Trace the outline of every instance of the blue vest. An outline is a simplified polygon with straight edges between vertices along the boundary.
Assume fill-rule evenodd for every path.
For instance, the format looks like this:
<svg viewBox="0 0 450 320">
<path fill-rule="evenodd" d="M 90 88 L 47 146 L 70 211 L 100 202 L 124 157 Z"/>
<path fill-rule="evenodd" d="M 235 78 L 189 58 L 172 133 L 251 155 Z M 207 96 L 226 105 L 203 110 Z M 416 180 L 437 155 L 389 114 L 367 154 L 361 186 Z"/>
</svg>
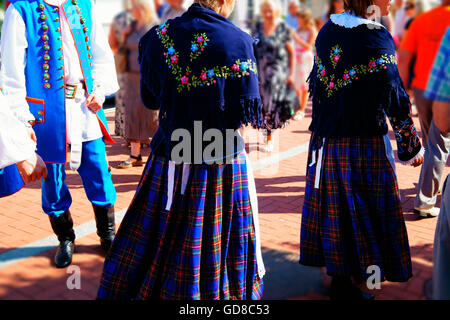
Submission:
<svg viewBox="0 0 450 320">
<path fill-rule="evenodd" d="M 0 170 L 0 198 L 8 196 L 15 193 L 24 187 L 24 183 L 19 173 L 16 165 L 13 165 Z"/>
<path fill-rule="evenodd" d="M 48 4 L 45 0 L 11 0 L 12 3 L 25 22 L 28 45 L 27 52 L 27 63 L 25 68 L 27 99 L 30 109 L 36 120 L 33 126 L 38 139 L 37 152 L 43 159 L 47 163 L 66 164 L 67 146 L 65 91 L 64 50 L 62 43 L 61 28 L 61 21 L 65 15 L 70 25 L 84 77 L 84 82 L 87 93 L 91 93 L 93 88 L 92 69 L 92 58 L 90 33 L 92 21 L 91 16 L 91 0 L 67 0 L 63 5 L 63 10 L 59 10 L 58 7 Z M 108 132 L 106 117 L 102 109 L 96 113 L 106 142 L 114 143 Z"/>
</svg>

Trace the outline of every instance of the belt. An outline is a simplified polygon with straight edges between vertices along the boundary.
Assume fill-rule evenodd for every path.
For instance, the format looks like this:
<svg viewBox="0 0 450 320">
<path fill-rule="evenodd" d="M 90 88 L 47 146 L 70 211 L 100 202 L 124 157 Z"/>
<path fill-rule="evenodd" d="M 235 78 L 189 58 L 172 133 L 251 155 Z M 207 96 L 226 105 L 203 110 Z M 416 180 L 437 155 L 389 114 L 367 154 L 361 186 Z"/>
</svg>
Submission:
<svg viewBox="0 0 450 320">
<path fill-rule="evenodd" d="M 69 83 L 65 84 L 65 98 L 68 99 L 72 100 L 78 97 L 84 96 L 85 84 L 80 82 L 81 83 Z M 78 92 L 78 96 L 77 94 Z"/>
</svg>

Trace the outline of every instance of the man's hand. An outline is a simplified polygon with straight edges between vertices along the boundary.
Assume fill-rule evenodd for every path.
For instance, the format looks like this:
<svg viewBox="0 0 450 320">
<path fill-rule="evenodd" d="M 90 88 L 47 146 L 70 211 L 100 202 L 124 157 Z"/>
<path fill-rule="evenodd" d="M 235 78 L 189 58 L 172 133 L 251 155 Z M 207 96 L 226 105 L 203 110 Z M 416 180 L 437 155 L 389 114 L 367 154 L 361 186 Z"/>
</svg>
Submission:
<svg viewBox="0 0 450 320">
<path fill-rule="evenodd" d="M 46 166 L 41 157 L 37 154 L 31 159 L 27 160 L 17 163 L 17 168 L 25 183 L 34 182 L 38 180 L 42 177 L 45 179 L 47 178 L 47 171 Z"/>
<path fill-rule="evenodd" d="M 87 106 L 93 113 L 97 113 L 102 107 L 102 103 L 98 100 L 95 94 L 94 93 L 90 95 L 89 96 L 86 101 Z"/>
<path fill-rule="evenodd" d="M 424 157 L 423 156 L 419 158 L 414 161 L 411 165 L 411 166 L 416 167 L 417 167 L 423 164 L 424 160 Z"/>
<path fill-rule="evenodd" d="M 30 128 L 27 128 L 30 139 L 34 141 L 36 144 L 37 142 L 37 138 L 35 133 L 32 127 L 28 127 Z"/>
</svg>

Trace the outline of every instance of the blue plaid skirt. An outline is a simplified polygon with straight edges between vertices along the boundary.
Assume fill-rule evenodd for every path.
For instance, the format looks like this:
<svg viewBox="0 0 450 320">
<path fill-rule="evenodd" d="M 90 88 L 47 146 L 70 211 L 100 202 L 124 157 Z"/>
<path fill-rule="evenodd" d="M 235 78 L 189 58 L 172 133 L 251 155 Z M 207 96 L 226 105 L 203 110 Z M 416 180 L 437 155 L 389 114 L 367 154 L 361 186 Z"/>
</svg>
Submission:
<svg viewBox="0 0 450 320">
<path fill-rule="evenodd" d="M 135 196 L 121 224 L 111 249 L 106 257 L 98 295 L 98 299 L 126 299 L 130 300 L 157 299 L 192 300 L 261 299 L 263 291 L 263 283 L 257 272 L 255 232 L 248 189 L 247 167 L 244 153 L 222 165 L 190 165 L 187 179 L 182 165 L 175 165 L 173 172 L 173 199 L 168 198 L 169 168 L 169 161 L 162 157 L 151 155 L 144 171 Z M 166 210 L 168 200 L 171 202 L 170 209 Z"/>
<path fill-rule="evenodd" d="M 320 185 L 315 184 L 317 178 L 316 171 L 317 165 L 311 165 L 318 150 L 317 146 L 310 145 L 307 173 L 305 197 L 302 215 L 300 253 L 300 264 L 312 266 L 326 266 L 328 274 L 332 276 L 351 276 L 360 281 L 367 279 L 374 271 L 370 266 L 379 267 L 380 281 L 386 280 L 400 282 L 407 281 L 412 275 L 412 270 L 409 243 L 400 200 L 398 187 L 395 173 L 386 155 L 383 137 L 327 138 L 324 143 Z"/>
</svg>

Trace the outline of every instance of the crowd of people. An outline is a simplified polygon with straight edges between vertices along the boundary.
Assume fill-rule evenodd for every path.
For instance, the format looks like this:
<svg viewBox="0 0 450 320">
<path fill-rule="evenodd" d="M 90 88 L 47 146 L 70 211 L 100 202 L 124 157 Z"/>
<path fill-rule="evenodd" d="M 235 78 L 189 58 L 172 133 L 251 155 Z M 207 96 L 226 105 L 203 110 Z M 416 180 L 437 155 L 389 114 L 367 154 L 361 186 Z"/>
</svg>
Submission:
<svg viewBox="0 0 450 320">
<path fill-rule="evenodd" d="M 361 289 L 371 266 L 379 266 L 381 281 L 406 282 L 413 276 L 410 250 L 397 179 L 394 154 L 388 135 L 387 118 L 396 134 L 398 160 L 404 165 L 422 166 L 413 211 L 422 218 L 439 216 L 434 249 L 434 298 L 450 300 L 450 217 L 450 179 L 441 185 L 450 146 L 450 0 L 444 0 L 433 9 L 426 0 L 397 0 L 392 7 L 389 0 L 331 0 L 322 17 L 315 17 L 300 1 L 292 0 L 284 17 L 279 0 L 261 0 L 258 17 L 247 34 L 228 20 L 236 0 L 197 0 L 187 9 L 181 0 L 123 0 L 123 11 L 114 18 L 107 38 L 95 14 L 94 5 L 88 0 L 12 0 L 5 14 L 1 41 L 0 100 L 0 197 L 12 195 L 29 182 L 42 179 L 42 206 L 60 243 L 55 256 L 55 265 L 62 269 L 70 264 L 76 245 L 70 208 L 72 199 L 66 183 L 65 164 L 80 174 L 88 199 L 92 204 L 101 245 L 106 253 L 98 299 L 262 299 L 264 268 L 259 234 L 257 194 L 251 167 L 239 129 L 249 125 L 264 131 L 266 139 L 261 151 L 274 151 L 274 130 L 281 130 L 292 121 L 304 121 L 308 101 L 312 101 L 311 133 L 301 225 L 300 264 L 325 268 L 331 279 L 330 299 L 374 299 L 373 295 Z M 150 145 L 151 151 L 133 199 L 117 233 L 114 216 L 116 193 L 106 155 L 105 143 L 113 143 L 102 107 L 107 95 L 115 94 L 115 135 L 122 137 L 131 148 L 129 158 L 118 165 L 119 170 L 144 165 L 141 148 Z M 189 137 L 234 131 L 232 139 L 221 139 L 220 148 L 207 156 L 209 145 L 184 147 L 178 162 L 180 130 Z M 418 133 L 412 119 L 412 105 L 418 112 L 421 129 Z M 442 208 L 436 207 L 438 193 L 442 191 Z"/>
</svg>

